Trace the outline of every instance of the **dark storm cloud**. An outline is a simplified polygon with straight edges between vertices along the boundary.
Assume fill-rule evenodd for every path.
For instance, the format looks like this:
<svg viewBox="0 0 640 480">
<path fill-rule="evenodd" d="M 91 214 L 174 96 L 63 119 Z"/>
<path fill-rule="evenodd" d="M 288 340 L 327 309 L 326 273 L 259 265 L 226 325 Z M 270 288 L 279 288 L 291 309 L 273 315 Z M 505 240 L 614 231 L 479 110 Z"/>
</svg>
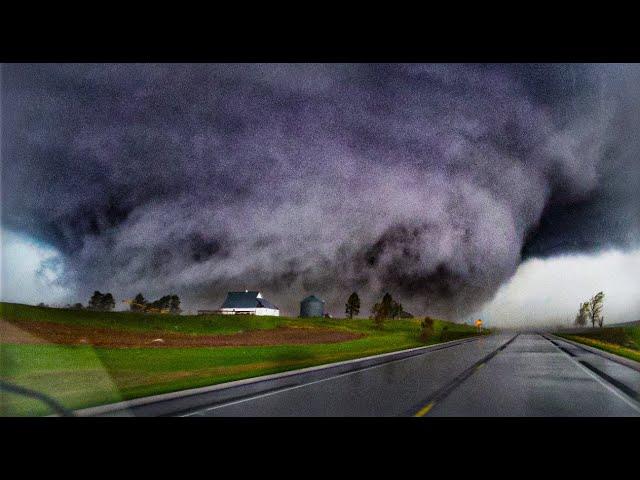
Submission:
<svg viewBox="0 0 640 480">
<path fill-rule="evenodd" d="M 109 289 L 121 298 L 141 291 L 150 296 L 176 291 L 192 305 L 215 306 L 229 288 L 259 288 L 291 312 L 306 292 L 321 293 L 337 311 L 352 288 L 359 290 L 367 302 L 388 289 L 415 310 L 458 316 L 484 302 L 512 275 L 523 256 L 546 255 L 566 251 L 632 245 L 638 237 L 637 185 L 638 181 L 638 68 L 625 66 L 541 65 L 212 65 L 3 65 L 2 70 L 2 225 L 45 241 L 62 251 L 65 278 L 81 298 L 94 289 Z"/>
</svg>

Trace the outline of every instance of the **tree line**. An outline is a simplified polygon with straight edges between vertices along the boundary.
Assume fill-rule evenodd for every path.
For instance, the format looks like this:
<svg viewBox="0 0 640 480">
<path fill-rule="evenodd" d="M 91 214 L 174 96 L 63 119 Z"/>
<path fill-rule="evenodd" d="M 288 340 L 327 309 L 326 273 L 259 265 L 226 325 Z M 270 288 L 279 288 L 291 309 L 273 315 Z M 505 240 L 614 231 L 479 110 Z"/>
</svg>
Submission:
<svg viewBox="0 0 640 480">
<path fill-rule="evenodd" d="M 180 303 L 181 303 L 179 296 L 174 294 L 166 295 L 155 301 L 149 301 L 145 299 L 141 292 L 132 300 L 125 300 L 130 306 L 130 311 L 136 312 L 153 313 L 166 313 L 177 314 L 181 313 Z M 112 293 L 102 293 L 99 291 L 95 291 L 89 300 L 86 309 L 80 302 L 73 305 L 67 305 L 67 308 L 78 310 L 105 311 L 112 311 L 115 307 L 115 301 Z M 38 306 L 46 306 L 43 302 Z"/>
<path fill-rule="evenodd" d="M 407 312 L 405 312 L 400 302 L 396 301 L 389 293 L 385 293 L 380 302 L 374 304 L 371 311 L 371 315 L 377 326 L 382 326 L 385 319 L 394 319 L 400 317 L 411 317 L 412 315 Z M 345 308 L 345 312 L 350 319 L 352 318 L 360 312 L 361 303 L 357 293 L 353 292 L 348 298 Z"/>
<path fill-rule="evenodd" d="M 153 313 L 166 313 L 179 314 L 181 311 L 180 304 L 180 300 L 178 296 L 174 294 L 170 295 L 166 295 L 155 301 L 147 301 L 141 293 L 138 293 L 133 300 L 129 302 L 131 311 Z"/>
</svg>

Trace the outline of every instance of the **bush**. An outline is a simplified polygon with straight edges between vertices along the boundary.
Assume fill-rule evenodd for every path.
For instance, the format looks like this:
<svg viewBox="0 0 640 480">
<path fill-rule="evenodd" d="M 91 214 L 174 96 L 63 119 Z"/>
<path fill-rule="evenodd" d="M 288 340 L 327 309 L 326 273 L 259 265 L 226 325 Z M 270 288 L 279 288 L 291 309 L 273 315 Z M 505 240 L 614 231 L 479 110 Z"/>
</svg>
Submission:
<svg viewBox="0 0 640 480">
<path fill-rule="evenodd" d="M 429 317 L 425 317 L 421 323 L 420 340 L 425 342 L 430 340 L 434 333 L 434 320 Z"/>
<path fill-rule="evenodd" d="M 385 319 L 383 315 L 379 314 L 375 314 L 373 317 L 374 328 L 381 329 L 384 327 L 384 323 Z"/>
<path fill-rule="evenodd" d="M 440 337 L 440 341 L 447 341 L 449 338 L 449 330 L 448 326 L 444 326 L 441 332 Z"/>
</svg>

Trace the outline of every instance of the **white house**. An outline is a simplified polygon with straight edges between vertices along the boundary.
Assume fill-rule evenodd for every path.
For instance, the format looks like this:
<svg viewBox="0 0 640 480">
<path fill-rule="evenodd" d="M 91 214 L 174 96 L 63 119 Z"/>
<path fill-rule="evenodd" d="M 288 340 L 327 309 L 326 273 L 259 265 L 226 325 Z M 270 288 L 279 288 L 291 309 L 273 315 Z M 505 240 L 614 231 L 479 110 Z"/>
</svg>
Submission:
<svg viewBox="0 0 640 480">
<path fill-rule="evenodd" d="M 246 290 L 243 292 L 228 292 L 227 296 L 221 308 L 213 312 L 205 312 L 208 313 L 214 313 L 230 315 L 237 315 L 244 314 L 248 315 L 279 316 L 280 312 L 277 306 L 274 305 L 263 297 L 262 293 L 258 291 L 250 291 Z"/>
</svg>

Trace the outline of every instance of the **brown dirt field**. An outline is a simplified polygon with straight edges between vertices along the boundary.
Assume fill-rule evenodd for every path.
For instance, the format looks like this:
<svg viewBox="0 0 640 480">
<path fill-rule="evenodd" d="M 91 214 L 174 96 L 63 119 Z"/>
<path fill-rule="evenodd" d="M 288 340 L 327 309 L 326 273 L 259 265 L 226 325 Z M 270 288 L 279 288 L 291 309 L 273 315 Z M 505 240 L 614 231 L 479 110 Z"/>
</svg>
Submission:
<svg viewBox="0 0 640 480">
<path fill-rule="evenodd" d="M 111 348 L 154 347 L 211 347 L 234 346 L 258 346 L 292 344 L 336 343 L 361 338 L 363 334 L 320 328 L 300 328 L 282 327 L 266 330 L 255 330 L 229 335 L 190 335 L 168 332 L 135 332 L 61 324 L 48 322 L 24 321 L 12 323 L 0 319 L 0 343 L 48 343 L 70 345 L 88 345 Z"/>
</svg>

